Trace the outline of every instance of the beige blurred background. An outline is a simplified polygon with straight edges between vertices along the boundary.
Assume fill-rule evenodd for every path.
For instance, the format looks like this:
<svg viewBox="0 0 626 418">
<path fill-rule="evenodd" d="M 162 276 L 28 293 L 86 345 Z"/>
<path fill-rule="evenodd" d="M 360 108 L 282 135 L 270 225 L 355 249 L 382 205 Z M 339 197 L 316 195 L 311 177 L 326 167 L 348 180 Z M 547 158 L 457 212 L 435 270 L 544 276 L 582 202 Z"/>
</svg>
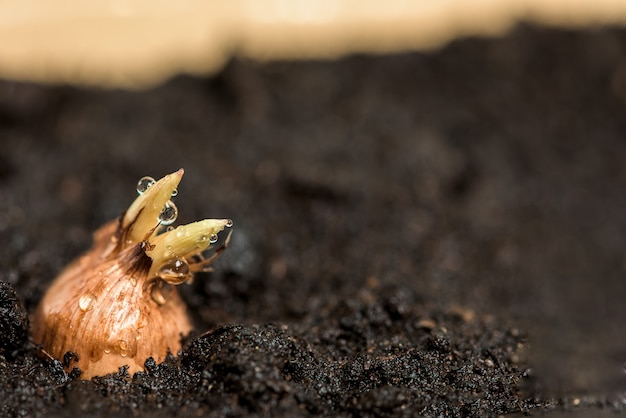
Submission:
<svg viewBox="0 0 626 418">
<path fill-rule="evenodd" d="M 463 35 L 499 36 L 521 21 L 546 25 L 572 27 L 626 23 L 626 1 L 622 0 L 254 0 L 189 0 L 176 2 L 160 0 L 94 0 L 87 2 L 64 0 L 37 1 L 1 0 L 0 5 L 0 78 L 29 81 L 131 88 L 145 88 L 159 83 L 176 73 L 206 74 L 219 70 L 231 57 L 247 57 L 260 60 L 312 58 L 332 58 L 356 52 L 378 53 L 432 49 Z"/>
</svg>

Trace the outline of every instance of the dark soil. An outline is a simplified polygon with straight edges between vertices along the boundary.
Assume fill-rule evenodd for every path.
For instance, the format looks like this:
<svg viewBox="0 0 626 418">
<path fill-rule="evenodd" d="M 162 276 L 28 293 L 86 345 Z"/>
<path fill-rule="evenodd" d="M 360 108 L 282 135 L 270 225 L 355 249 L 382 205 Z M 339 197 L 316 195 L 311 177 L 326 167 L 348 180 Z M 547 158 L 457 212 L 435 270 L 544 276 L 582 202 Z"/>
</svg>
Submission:
<svg viewBox="0 0 626 418">
<path fill-rule="evenodd" d="M 626 31 L 609 29 L 580 32 L 522 27 L 503 39 L 462 39 L 436 52 L 377 57 L 353 57 L 334 62 L 271 63 L 233 62 L 218 75 L 204 79 L 180 77 L 150 91 L 128 93 L 0 82 L 0 281 L 0 415 L 61 417 L 150 416 L 492 416 L 522 413 L 596 416 L 625 410 L 626 302 Z M 159 365 L 148 359 L 145 372 L 129 376 L 124 371 L 85 382 L 65 373 L 59 361 L 49 359 L 30 341 L 26 312 L 32 313 L 56 272 L 90 245 L 92 230 L 121 213 L 135 197 L 135 182 L 144 175 L 161 176 L 181 167 L 187 170 L 177 198 L 180 224 L 207 217 L 231 217 L 235 222 L 232 244 L 210 273 L 181 288 L 197 326 L 180 354 Z"/>
</svg>

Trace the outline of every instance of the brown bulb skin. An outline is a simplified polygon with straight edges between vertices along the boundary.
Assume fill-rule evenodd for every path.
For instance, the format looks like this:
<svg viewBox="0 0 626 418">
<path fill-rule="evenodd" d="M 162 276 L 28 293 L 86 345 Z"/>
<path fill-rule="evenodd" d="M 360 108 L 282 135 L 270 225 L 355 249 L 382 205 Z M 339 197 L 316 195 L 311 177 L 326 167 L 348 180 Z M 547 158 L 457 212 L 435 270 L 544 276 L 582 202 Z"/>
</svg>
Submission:
<svg viewBox="0 0 626 418">
<path fill-rule="evenodd" d="M 230 233 L 223 244 L 210 258 L 204 258 L 202 252 L 210 248 L 218 233 L 233 226 L 230 219 L 206 219 L 172 229 L 164 227 L 175 220 L 176 211 L 170 209 L 175 206 L 171 200 L 184 172 L 181 168 L 157 181 L 148 177 L 142 178 L 138 186 L 139 195 L 120 218 L 105 225 L 95 232 L 92 249 L 65 268 L 52 284 L 37 309 L 32 319 L 34 340 L 50 355 L 61 360 L 68 351 L 78 355 L 78 360 L 66 366 L 68 371 L 78 366 L 82 371 L 81 378 L 85 379 L 118 371 L 121 366 L 128 366 L 129 374 L 143 370 L 145 361 L 151 356 L 158 362 L 164 361 L 168 353 L 176 354 L 181 346 L 181 336 L 190 333 L 191 323 L 184 304 L 174 286 L 189 281 L 195 272 L 204 270 L 228 245 Z"/>
<path fill-rule="evenodd" d="M 33 337 L 53 357 L 61 359 L 68 350 L 78 355 L 78 361 L 69 365 L 68 370 L 78 366 L 82 371 L 81 378 L 85 379 L 117 371 L 122 366 L 127 365 L 129 373 L 141 371 L 147 358 L 152 357 L 158 362 L 163 361 L 168 353 L 176 353 L 180 348 L 180 338 L 192 329 L 184 304 L 174 287 L 169 288 L 163 304 L 157 304 L 151 296 L 151 288 L 159 283 L 149 281 L 148 273 L 153 262 L 145 253 L 146 243 L 138 243 L 108 257 L 100 251 L 115 240 L 113 234 L 119 223 L 114 221 L 95 234 L 94 248 L 67 267 L 51 286 L 38 308 L 33 319 Z"/>
</svg>

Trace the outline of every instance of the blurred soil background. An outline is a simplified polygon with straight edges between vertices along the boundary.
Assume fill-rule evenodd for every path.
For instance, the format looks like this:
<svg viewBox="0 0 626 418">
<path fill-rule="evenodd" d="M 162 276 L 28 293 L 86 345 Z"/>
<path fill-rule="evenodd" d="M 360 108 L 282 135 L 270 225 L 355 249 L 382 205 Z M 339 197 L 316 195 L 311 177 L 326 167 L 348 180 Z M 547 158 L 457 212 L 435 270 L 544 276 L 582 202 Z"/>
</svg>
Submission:
<svg viewBox="0 0 626 418">
<path fill-rule="evenodd" d="M 236 58 L 214 75 L 202 77 L 179 76 L 146 91 L 106 90 L 2 81 L 0 90 L 0 279 L 11 285 L 0 293 L 6 328 L 14 331 L 0 356 L 2 413 L 8 416 L 137 416 L 249 415 L 404 416 L 495 416 L 500 415 L 599 416 L 625 410 L 626 297 L 626 30 L 615 28 L 565 30 L 522 25 L 502 38 L 461 38 L 438 50 L 377 56 L 354 55 L 333 61 L 279 61 L 264 63 Z M 122 373 L 86 383 L 64 375 L 58 364 L 47 359 L 18 332 L 26 326 L 13 289 L 31 313 L 58 271 L 90 245 L 93 230 L 121 213 L 135 197 L 135 182 L 144 175 L 158 177 L 182 167 L 187 171 L 176 198 L 180 224 L 207 217 L 229 217 L 235 221 L 232 245 L 210 273 L 181 288 L 197 325 L 181 356 L 132 377 Z"/>
</svg>

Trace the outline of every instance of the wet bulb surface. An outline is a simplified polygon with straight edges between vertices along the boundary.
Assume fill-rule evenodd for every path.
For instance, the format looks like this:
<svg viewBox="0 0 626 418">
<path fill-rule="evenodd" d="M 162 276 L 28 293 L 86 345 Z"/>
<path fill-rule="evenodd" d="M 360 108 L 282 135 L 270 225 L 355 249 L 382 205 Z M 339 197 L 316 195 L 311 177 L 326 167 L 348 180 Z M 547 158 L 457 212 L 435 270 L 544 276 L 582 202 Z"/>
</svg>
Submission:
<svg viewBox="0 0 626 418">
<path fill-rule="evenodd" d="M 352 57 L 340 61 L 260 64 L 233 61 L 221 74 L 205 79 L 180 78 L 145 92 L 101 91 L 0 83 L 0 309 L 0 416 L 92 417 L 117 416 L 492 416 L 503 415 L 598 416 L 624 410 L 626 287 L 626 31 L 568 32 L 522 27 L 503 39 L 462 39 L 439 51 L 383 57 Z M 136 181 L 146 175 L 157 178 L 181 167 L 187 171 L 176 199 L 179 224 L 209 217 L 234 219 L 231 247 L 209 272 L 181 288 L 196 326 L 180 353 L 159 365 L 148 359 L 144 371 L 130 377 L 125 371 L 84 382 L 64 372 L 60 361 L 47 358 L 31 344 L 27 318 L 60 268 L 89 247 L 93 230 L 121 213 L 134 198 Z"/>
</svg>

